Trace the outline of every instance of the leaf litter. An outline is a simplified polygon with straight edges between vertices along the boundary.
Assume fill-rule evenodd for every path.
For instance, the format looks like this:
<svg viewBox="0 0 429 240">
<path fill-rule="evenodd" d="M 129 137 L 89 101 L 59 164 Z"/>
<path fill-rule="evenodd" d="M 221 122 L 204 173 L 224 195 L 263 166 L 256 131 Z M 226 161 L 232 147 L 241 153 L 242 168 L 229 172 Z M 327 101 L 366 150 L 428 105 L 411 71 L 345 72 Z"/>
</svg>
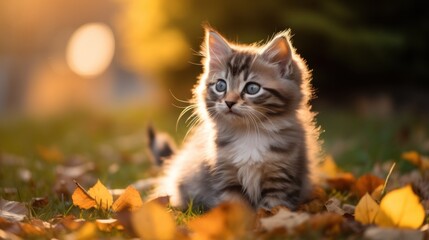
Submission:
<svg viewBox="0 0 429 240">
<path fill-rule="evenodd" d="M 392 174 L 393 166 L 387 167 L 383 178 L 378 174 L 368 173 L 358 177 L 337 167 L 332 157 L 322 164 L 323 184 L 315 188 L 309 201 L 299 206 L 297 211 L 292 211 L 284 207 L 277 207 L 269 211 L 263 210 L 255 211 L 245 204 L 238 202 L 224 203 L 207 212 L 196 212 L 191 205 L 189 211 L 181 212 L 169 206 L 169 196 L 163 196 L 145 203 L 140 193 L 131 185 L 122 190 L 111 191 L 99 180 L 87 190 L 78 180 L 70 180 L 74 187 L 70 194 L 74 207 L 82 213 L 101 210 L 103 214 L 83 220 L 81 216 L 66 212 L 47 221 L 42 221 L 29 213 L 28 207 L 42 208 L 49 204 L 47 198 L 33 198 L 29 203 L 9 201 L 0 198 L 0 238 L 17 239 L 37 236 L 46 238 L 79 239 L 90 239 L 105 236 L 121 236 L 126 238 L 157 239 L 267 239 L 295 237 L 300 238 L 334 238 L 348 236 L 355 238 L 383 239 L 421 239 L 429 234 L 428 220 L 429 206 L 427 197 L 425 165 L 415 159 L 426 159 L 418 155 L 408 153 L 402 157 L 407 161 L 412 158 L 418 171 L 412 173 L 414 177 L 405 178 L 406 174 Z M 87 175 L 92 168 L 87 165 L 78 165 L 78 174 L 71 174 L 77 177 Z M 81 182 L 86 186 L 90 185 L 86 182 Z M 110 192 L 118 192 L 115 196 Z"/>
</svg>

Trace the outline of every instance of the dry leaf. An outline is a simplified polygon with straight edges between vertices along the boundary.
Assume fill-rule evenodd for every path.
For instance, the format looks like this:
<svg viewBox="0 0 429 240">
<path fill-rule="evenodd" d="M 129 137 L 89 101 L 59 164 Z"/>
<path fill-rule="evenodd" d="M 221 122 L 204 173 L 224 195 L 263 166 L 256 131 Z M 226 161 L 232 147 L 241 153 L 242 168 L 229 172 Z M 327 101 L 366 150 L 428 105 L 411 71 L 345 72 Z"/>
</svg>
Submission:
<svg viewBox="0 0 429 240">
<path fill-rule="evenodd" d="M 332 178 L 338 176 L 336 175 L 342 171 L 337 167 L 337 166 L 332 156 L 330 155 L 329 154 L 321 164 L 320 168 L 321 174 L 328 178 Z"/>
<path fill-rule="evenodd" d="M 327 182 L 330 187 L 339 191 L 349 191 L 355 183 L 356 181 L 355 176 L 354 178 L 353 174 L 345 172 L 346 173 L 340 173 L 335 176 L 337 177 L 332 177 L 327 179 Z"/>
<path fill-rule="evenodd" d="M 254 217 L 253 214 L 245 204 L 238 202 L 230 202 L 221 204 L 217 207 L 211 210 L 205 214 L 192 220 L 188 223 L 188 227 L 195 233 L 192 236 L 193 239 L 242 239 L 246 234 L 252 225 Z"/>
<path fill-rule="evenodd" d="M 384 187 L 385 186 L 381 185 L 379 186 L 371 193 L 371 197 L 377 202 L 380 202 L 381 200 Z"/>
<path fill-rule="evenodd" d="M 25 204 L 18 202 L 14 201 L 10 201 L 2 199 L 0 199 L 0 217 L 5 218 L 6 220 L 14 222 L 15 221 L 20 221 L 24 220 L 28 213 L 28 211 L 25 205 Z"/>
<path fill-rule="evenodd" d="M 394 240 L 423 240 L 424 238 L 424 233 L 418 230 L 403 229 L 385 228 L 375 227 L 371 227 L 366 230 L 364 234 L 364 239 L 375 240 L 387 240 L 385 239 Z"/>
<path fill-rule="evenodd" d="M 131 223 L 136 234 L 142 239 L 157 239 L 161 240 L 166 239 L 174 239 L 176 232 L 176 226 L 172 216 L 168 213 L 166 209 L 158 204 L 154 203 L 145 203 L 141 208 L 131 214 Z"/>
<path fill-rule="evenodd" d="M 410 152 L 405 152 L 402 154 L 402 158 L 410 162 L 418 167 L 422 170 L 429 170 L 429 157 L 423 156 L 418 153 L 419 152 L 413 151 L 408 151 Z"/>
<path fill-rule="evenodd" d="M 62 152 L 57 149 L 56 147 L 52 147 L 38 146 L 36 150 L 40 157 L 47 162 L 52 163 L 58 163 L 63 161 L 64 160 L 64 156 Z"/>
<path fill-rule="evenodd" d="M 96 239 L 97 229 L 97 227 L 95 223 L 91 222 L 87 222 L 85 223 L 84 223 L 82 227 L 81 227 L 75 232 L 69 234 L 64 237 L 65 240 L 72 240 L 76 239 L 83 240 L 87 240 Z"/>
<path fill-rule="evenodd" d="M 112 206 L 112 210 L 116 212 L 126 209 L 129 209 L 133 211 L 143 206 L 143 202 L 139 193 L 134 187 L 130 186 L 128 186 L 125 190 L 120 196 L 113 204 Z"/>
<path fill-rule="evenodd" d="M 96 184 L 91 188 L 88 190 L 88 194 L 94 199 L 97 204 L 97 207 L 105 210 L 109 210 L 113 202 L 113 198 L 108 189 L 98 180 Z"/>
<path fill-rule="evenodd" d="M 14 234 L 9 232 L 3 231 L 1 228 L 0 230 L 0 239 L 16 240 L 20 240 L 23 239 Z"/>
<path fill-rule="evenodd" d="M 371 174 L 367 174 L 360 177 L 359 177 L 355 184 L 353 189 L 355 193 L 358 197 L 362 197 L 363 196 L 367 193 L 371 194 L 375 189 L 381 185 L 381 187 L 384 183 L 384 180 L 378 177 Z"/>
<path fill-rule="evenodd" d="M 292 232 L 295 227 L 301 224 L 306 221 L 310 218 L 310 214 L 303 212 L 293 212 L 286 208 L 281 208 L 278 213 L 273 216 L 265 218 L 261 218 L 260 220 L 262 228 L 263 228 L 269 231 L 273 231 L 275 229 L 281 228 L 285 228 L 288 232 Z"/>
<path fill-rule="evenodd" d="M 380 204 L 380 210 L 375 219 L 375 223 L 381 226 L 391 227 L 410 228 L 416 229 L 420 227 L 424 221 L 425 213 L 424 209 L 419 200 L 418 196 L 413 192 L 412 188 L 409 184 L 408 186 L 389 192 L 382 200 Z"/>
<path fill-rule="evenodd" d="M 95 200 L 81 185 L 76 182 L 77 187 L 72 195 L 73 204 L 77 206 L 82 209 L 89 209 L 97 206 L 97 204 Z"/>
<path fill-rule="evenodd" d="M 336 213 L 340 215 L 344 215 L 345 213 L 345 212 L 341 207 L 341 201 L 338 199 L 334 197 L 331 197 L 325 204 L 325 206 L 328 212 Z"/>
<path fill-rule="evenodd" d="M 113 228 L 117 227 L 118 225 L 119 224 L 117 219 L 113 219 L 111 218 L 109 219 L 96 219 L 95 223 L 97 227 L 100 231 L 107 232 L 111 232 Z"/>
<path fill-rule="evenodd" d="M 374 200 L 367 192 L 360 200 L 355 209 L 355 220 L 360 222 L 363 224 L 370 224 L 374 223 L 375 218 L 379 211 L 379 206 Z"/>
<path fill-rule="evenodd" d="M 295 228 L 296 233 L 305 234 L 309 232 L 313 233 L 316 231 L 321 232 L 325 234 L 330 236 L 337 235 L 341 232 L 341 226 L 343 223 L 344 219 L 341 215 L 334 213 L 325 212 L 320 214 L 311 215 L 309 219 Z"/>
</svg>

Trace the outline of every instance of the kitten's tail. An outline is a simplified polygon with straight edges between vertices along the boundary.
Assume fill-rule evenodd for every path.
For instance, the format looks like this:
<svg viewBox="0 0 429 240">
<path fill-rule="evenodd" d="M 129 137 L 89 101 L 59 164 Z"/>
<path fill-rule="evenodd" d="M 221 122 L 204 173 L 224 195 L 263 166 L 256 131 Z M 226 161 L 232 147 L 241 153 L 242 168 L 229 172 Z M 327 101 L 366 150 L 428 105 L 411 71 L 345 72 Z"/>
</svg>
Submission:
<svg viewBox="0 0 429 240">
<path fill-rule="evenodd" d="M 173 155 L 176 149 L 176 145 L 172 139 L 168 134 L 164 133 L 160 133 L 156 132 L 152 125 L 149 125 L 148 130 L 148 140 L 150 152 L 152 156 L 153 162 L 158 166 L 162 166 L 165 160 L 166 159 Z"/>
</svg>

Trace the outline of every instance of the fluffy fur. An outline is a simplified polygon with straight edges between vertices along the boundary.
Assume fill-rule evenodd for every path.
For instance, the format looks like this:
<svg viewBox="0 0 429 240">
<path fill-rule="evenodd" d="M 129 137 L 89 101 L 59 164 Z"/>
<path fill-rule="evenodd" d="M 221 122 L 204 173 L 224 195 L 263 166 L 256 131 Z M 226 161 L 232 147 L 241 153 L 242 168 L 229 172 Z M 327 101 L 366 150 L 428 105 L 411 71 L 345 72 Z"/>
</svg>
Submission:
<svg viewBox="0 0 429 240">
<path fill-rule="evenodd" d="M 197 122 L 190 135 L 181 150 L 166 161 L 164 176 L 156 189 L 155 196 L 169 195 L 173 206 L 185 208 L 191 200 L 194 205 L 209 209 L 224 201 L 244 200 L 256 208 L 260 207 L 268 209 L 280 205 L 294 209 L 309 196 L 312 186 L 312 166 L 317 160 L 320 148 L 318 140 L 319 132 L 312 120 L 314 116 L 308 103 L 312 95 L 310 83 L 310 73 L 304 61 L 295 51 L 291 44 L 289 32 L 281 32 L 265 45 L 239 45 L 230 43 L 212 29 L 206 29 L 205 40 L 202 47 L 204 71 L 193 91 L 193 104 L 187 109 L 193 109 Z"/>
</svg>

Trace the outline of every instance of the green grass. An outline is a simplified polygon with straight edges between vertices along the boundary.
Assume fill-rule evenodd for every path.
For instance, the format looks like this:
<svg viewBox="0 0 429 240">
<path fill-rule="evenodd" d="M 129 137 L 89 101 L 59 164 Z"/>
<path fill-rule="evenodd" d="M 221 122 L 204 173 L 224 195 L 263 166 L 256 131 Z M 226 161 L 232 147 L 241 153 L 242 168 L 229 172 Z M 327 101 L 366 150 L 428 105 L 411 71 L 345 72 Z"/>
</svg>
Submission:
<svg viewBox="0 0 429 240">
<path fill-rule="evenodd" d="M 40 154 L 39 147 L 55 148 L 63 154 L 64 161 L 78 157 L 95 163 L 96 167 L 92 174 L 110 188 L 124 188 L 135 181 L 155 174 L 147 157 L 146 142 L 145 138 L 147 125 L 150 121 L 157 128 L 171 133 L 179 144 L 186 131 L 184 127 L 175 132 L 175 123 L 180 110 L 176 109 L 167 114 L 164 112 L 128 111 L 109 113 L 99 113 L 77 112 L 46 120 L 40 120 L 23 117 L 8 118 L 0 120 L 0 198 L 29 203 L 33 197 L 48 197 L 49 203 L 44 208 L 32 209 L 32 216 L 43 219 L 50 219 L 59 214 L 64 215 L 72 213 L 76 216 L 91 218 L 104 215 L 96 212 L 86 212 L 84 216 L 76 207 L 72 207 L 71 201 L 53 193 L 53 188 L 57 180 L 55 170 L 58 163 L 48 161 Z M 415 150 L 428 155 L 422 141 L 427 141 L 429 134 L 428 118 L 424 116 L 414 116 L 410 114 L 399 114 L 387 119 L 365 118 L 347 111 L 329 110 L 319 110 L 318 121 L 324 130 L 322 137 L 327 154 L 332 153 L 339 166 L 358 175 L 370 171 L 376 162 L 390 160 L 398 161 L 398 169 L 405 171 L 411 167 L 404 161 L 400 161 L 401 152 Z M 196 216 L 199 212 L 190 210 L 176 215 L 179 225 Z M 30 181 L 22 180 L 18 173 L 27 170 L 32 174 Z M 116 163 L 117 171 L 108 171 Z M 9 192 L 9 189 L 16 189 L 16 192 Z"/>
</svg>

